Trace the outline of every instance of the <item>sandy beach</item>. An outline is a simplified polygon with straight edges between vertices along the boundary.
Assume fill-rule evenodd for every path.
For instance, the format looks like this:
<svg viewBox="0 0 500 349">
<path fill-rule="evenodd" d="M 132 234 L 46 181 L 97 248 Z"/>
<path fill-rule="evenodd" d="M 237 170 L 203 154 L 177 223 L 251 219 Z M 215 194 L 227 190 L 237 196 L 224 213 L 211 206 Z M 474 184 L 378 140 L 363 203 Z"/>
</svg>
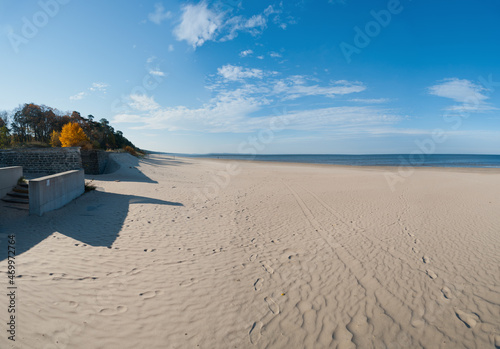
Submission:
<svg viewBox="0 0 500 349">
<path fill-rule="evenodd" d="M 16 235 L 17 310 L 15 343 L 7 338 L 8 315 L 6 241 L 3 234 L 0 269 L 1 348 L 381 348 L 500 348 L 500 169 L 418 169 L 391 188 L 386 173 L 397 174 L 398 168 L 371 168 L 176 158 L 154 153 L 141 161 L 127 154 L 114 154 L 115 172 L 91 177 L 98 190 L 85 194 L 64 207 L 40 217 L 29 216 L 27 212 L 1 207 L 0 233 Z"/>
</svg>

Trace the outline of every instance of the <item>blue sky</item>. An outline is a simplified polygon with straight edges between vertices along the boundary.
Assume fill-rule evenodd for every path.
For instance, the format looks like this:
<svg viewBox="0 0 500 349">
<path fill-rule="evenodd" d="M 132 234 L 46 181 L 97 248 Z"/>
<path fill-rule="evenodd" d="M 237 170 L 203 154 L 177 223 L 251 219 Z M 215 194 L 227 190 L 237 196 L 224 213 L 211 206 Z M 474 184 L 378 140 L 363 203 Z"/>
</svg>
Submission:
<svg viewBox="0 0 500 349">
<path fill-rule="evenodd" d="M 243 0 L 201 1 L 142 1 L 52 0 L 30 1 L 0 0 L 0 110 L 11 110 L 26 102 L 44 104 L 66 112 L 75 110 L 110 120 L 111 124 L 139 147 L 150 150 L 191 153 L 227 152 L 348 154 L 432 152 L 500 154 L 500 3 L 496 1 L 468 1 L 392 0 L 388 1 L 312 0 L 266 2 Z"/>
</svg>

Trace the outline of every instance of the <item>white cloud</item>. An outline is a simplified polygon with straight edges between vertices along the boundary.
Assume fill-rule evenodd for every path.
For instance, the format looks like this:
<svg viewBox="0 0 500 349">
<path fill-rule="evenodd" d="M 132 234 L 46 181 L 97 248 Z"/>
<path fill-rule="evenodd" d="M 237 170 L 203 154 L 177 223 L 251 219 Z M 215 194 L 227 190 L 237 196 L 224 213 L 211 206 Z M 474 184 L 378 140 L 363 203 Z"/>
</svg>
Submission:
<svg viewBox="0 0 500 349">
<path fill-rule="evenodd" d="M 142 95 L 134 94 L 129 96 L 129 105 L 133 108 L 139 111 L 149 111 L 158 109 L 160 106 L 155 102 L 153 97 L 149 97 L 145 95 Z"/>
<path fill-rule="evenodd" d="M 442 82 L 436 85 L 429 87 L 429 93 L 438 96 L 443 97 L 450 98 L 457 102 L 462 103 L 466 103 L 473 99 L 482 101 L 489 98 L 482 93 L 485 89 L 479 85 L 477 85 L 468 80 L 464 79 L 450 78 L 452 79 L 446 79 Z"/>
<path fill-rule="evenodd" d="M 178 41 L 185 41 L 195 49 L 208 41 L 226 41 L 234 39 L 241 32 L 245 32 L 255 36 L 263 32 L 267 25 L 269 16 L 275 16 L 273 20 L 277 25 L 281 25 L 275 19 L 278 12 L 271 5 L 263 11 L 263 13 L 253 15 L 249 18 L 239 15 L 232 14 L 239 9 L 235 8 L 224 12 L 219 7 L 213 6 L 210 9 L 206 1 L 202 1 L 195 5 L 186 5 L 181 8 L 182 12 L 180 22 L 174 30 L 174 35 Z"/>
<path fill-rule="evenodd" d="M 115 116 L 114 122 L 143 124 L 134 128 L 179 130 L 208 132 L 249 132 L 266 127 L 274 115 L 265 115 L 264 109 L 273 104 L 285 104 L 287 100 L 310 96 L 319 96 L 332 97 L 360 92 L 366 89 L 362 82 L 340 80 L 322 84 L 316 79 L 300 75 L 279 78 L 279 73 L 258 69 L 251 69 L 228 64 L 218 69 L 218 74 L 213 76 L 214 82 L 206 87 L 213 91 L 215 97 L 198 107 L 177 106 L 173 107 L 162 107 L 151 97 L 139 95 L 129 96 L 130 114 L 120 114 Z M 287 128 L 297 130 L 337 130 L 334 132 L 365 126 L 385 126 L 394 124 L 402 118 L 389 109 L 366 105 L 362 106 L 336 106 L 289 112 L 287 116 L 288 124 Z"/>
<path fill-rule="evenodd" d="M 268 16 L 273 14 L 277 14 L 281 12 L 280 10 L 276 10 L 272 5 L 269 5 L 264 11 L 264 15 Z"/>
<path fill-rule="evenodd" d="M 80 92 L 74 95 L 69 97 L 71 101 L 72 100 L 80 100 L 84 98 L 86 94 L 86 92 Z"/>
<path fill-rule="evenodd" d="M 305 77 L 301 76 L 293 76 L 289 78 L 276 81 L 274 88 L 274 92 L 277 94 L 283 95 L 285 100 L 308 96 L 315 96 L 322 95 L 328 97 L 334 97 L 337 95 L 342 95 L 364 91 L 366 87 L 362 82 L 353 82 L 342 80 L 329 82 L 331 83 L 326 86 L 319 86 L 318 84 L 310 85 Z"/>
<path fill-rule="evenodd" d="M 107 84 L 99 82 L 95 82 L 97 83 L 93 83 L 89 90 L 93 92 L 96 91 L 100 91 L 105 93 L 108 86 Z"/>
<path fill-rule="evenodd" d="M 253 54 L 253 50 L 249 49 L 250 50 L 245 50 L 240 52 L 240 57 L 245 57 Z"/>
<path fill-rule="evenodd" d="M 160 25 L 162 21 L 171 17 L 171 15 L 172 15 L 170 11 L 166 11 L 161 3 L 157 3 L 154 7 L 155 7 L 155 11 L 153 13 L 149 13 L 148 15 L 148 19 L 152 22 L 158 25 Z"/>
<path fill-rule="evenodd" d="M 114 116 L 114 122 L 121 123 L 129 123 L 144 122 L 145 119 L 142 117 L 138 115 L 132 114 L 118 114 Z"/>
<path fill-rule="evenodd" d="M 171 43 L 168 47 L 168 51 L 171 52 L 175 51 L 174 50 L 174 47 Z"/>
<path fill-rule="evenodd" d="M 262 60 L 265 59 L 263 58 L 265 57 L 261 55 L 259 56 L 255 57 L 259 59 Z"/>
<path fill-rule="evenodd" d="M 179 41 L 184 40 L 186 41 L 195 48 L 202 45 L 206 41 L 215 39 L 216 33 L 219 28 L 222 24 L 222 14 L 218 14 L 211 10 L 209 10 L 205 2 L 201 2 L 196 5 L 187 5 L 182 8 L 183 13 L 181 18 L 181 22 L 174 30 L 174 34 Z"/>
<path fill-rule="evenodd" d="M 261 79 L 264 74 L 262 70 L 258 69 L 249 69 L 237 66 L 232 65 L 228 64 L 218 69 L 218 74 L 222 76 L 224 79 L 232 81 L 239 81 L 248 78 L 256 78 Z"/>
<path fill-rule="evenodd" d="M 140 129 L 161 129 L 206 132 L 231 132 L 240 133 L 251 132 L 268 127 L 275 115 L 255 116 L 249 116 L 263 107 L 271 102 L 265 99 L 248 98 L 243 91 L 232 91 L 219 95 L 197 109 L 180 106 L 171 108 L 159 108 L 151 110 L 142 117 L 135 114 L 126 115 L 122 114 L 116 115 L 113 122 L 120 123 L 134 123 L 141 122 L 144 126 L 134 127 Z M 388 110 L 365 106 L 355 107 L 347 107 L 343 106 L 296 111 L 285 114 L 286 128 L 291 130 L 332 131 L 343 133 L 365 127 L 391 125 L 399 121 L 402 118 Z"/>
<path fill-rule="evenodd" d="M 255 28 L 258 27 L 265 27 L 266 23 L 266 19 L 261 15 L 255 15 L 253 16 L 245 22 L 243 23 L 243 27 L 249 29 Z"/>
<path fill-rule="evenodd" d="M 280 58 L 283 56 L 279 53 L 275 52 L 270 52 L 269 55 L 274 58 Z"/>
<path fill-rule="evenodd" d="M 158 76 L 163 77 L 167 75 L 159 68 L 158 64 L 153 64 L 157 59 L 157 57 L 155 56 L 150 56 L 146 61 L 146 69 L 148 69 L 150 75 Z"/>
<path fill-rule="evenodd" d="M 164 77 L 165 75 L 165 73 L 159 70 L 151 70 L 150 69 L 149 74 L 157 76 L 161 76 Z"/>
<path fill-rule="evenodd" d="M 460 104 L 451 106 L 446 108 L 447 111 L 478 112 L 491 110 L 495 110 L 497 109 L 485 101 L 490 97 L 485 94 L 489 91 L 482 86 L 465 79 L 450 78 L 444 80 L 437 84 L 428 88 L 430 94 L 451 99 Z"/>
<path fill-rule="evenodd" d="M 358 98 L 354 98 L 356 99 L 351 99 L 348 101 L 355 102 L 369 104 L 380 104 L 388 102 L 392 100 L 388 98 L 376 98 L 368 99 Z"/>
<path fill-rule="evenodd" d="M 108 85 L 104 83 L 100 82 L 95 82 L 85 91 L 80 92 L 74 95 L 69 97 L 69 99 L 73 101 L 77 100 L 81 100 L 87 96 L 91 95 L 95 93 L 99 92 L 102 94 L 106 94 Z"/>
<path fill-rule="evenodd" d="M 284 19 L 282 15 L 283 13 L 283 2 L 279 2 L 281 3 L 276 7 L 269 5 L 264 11 L 264 15 L 268 17 L 272 17 L 272 22 L 280 27 L 281 29 L 286 30 L 289 24 L 296 24 L 296 20 L 291 16 L 286 16 Z"/>
</svg>

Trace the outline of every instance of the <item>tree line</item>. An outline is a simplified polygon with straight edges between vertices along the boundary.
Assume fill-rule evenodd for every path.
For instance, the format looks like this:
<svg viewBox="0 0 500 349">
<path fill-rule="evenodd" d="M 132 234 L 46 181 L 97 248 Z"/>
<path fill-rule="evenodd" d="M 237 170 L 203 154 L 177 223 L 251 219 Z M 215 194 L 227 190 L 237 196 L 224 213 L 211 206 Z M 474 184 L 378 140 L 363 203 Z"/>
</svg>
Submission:
<svg viewBox="0 0 500 349">
<path fill-rule="evenodd" d="M 8 148 L 26 146 L 62 146 L 58 140 L 64 125 L 71 124 L 78 124 L 86 135 L 87 139 L 81 146 L 88 149 L 119 149 L 127 147 L 137 148 L 128 139 L 124 137 L 122 132 L 113 128 L 105 118 L 95 121 L 95 117 L 91 114 L 84 118 L 79 112 L 74 111 L 70 114 L 61 112 L 56 109 L 43 105 L 39 105 L 32 103 L 27 103 L 10 112 L 4 111 L 0 112 L 0 148 Z"/>
</svg>

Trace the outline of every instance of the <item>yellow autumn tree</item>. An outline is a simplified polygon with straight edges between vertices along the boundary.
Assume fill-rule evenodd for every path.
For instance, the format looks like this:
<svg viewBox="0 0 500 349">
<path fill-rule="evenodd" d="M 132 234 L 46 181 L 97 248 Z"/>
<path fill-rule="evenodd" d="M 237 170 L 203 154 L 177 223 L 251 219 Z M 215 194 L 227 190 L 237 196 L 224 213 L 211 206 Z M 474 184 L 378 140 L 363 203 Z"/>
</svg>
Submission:
<svg viewBox="0 0 500 349">
<path fill-rule="evenodd" d="M 62 132 L 58 132 L 54 130 L 53 131 L 51 135 L 50 142 L 50 143 L 52 147 L 61 147 L 61 143 L 59 137 L 60 139 L 61 133 Z"/>
<path fill-rule="evenodd" d="M 62 147 L 81 146 L 89 142 L 89 138 L 86 135 L 83 130 L 78 123 L 71 123 L 71 122 L 64 125 L 61 132 L 59 139 L 61 143 Z"/>
</svg>

